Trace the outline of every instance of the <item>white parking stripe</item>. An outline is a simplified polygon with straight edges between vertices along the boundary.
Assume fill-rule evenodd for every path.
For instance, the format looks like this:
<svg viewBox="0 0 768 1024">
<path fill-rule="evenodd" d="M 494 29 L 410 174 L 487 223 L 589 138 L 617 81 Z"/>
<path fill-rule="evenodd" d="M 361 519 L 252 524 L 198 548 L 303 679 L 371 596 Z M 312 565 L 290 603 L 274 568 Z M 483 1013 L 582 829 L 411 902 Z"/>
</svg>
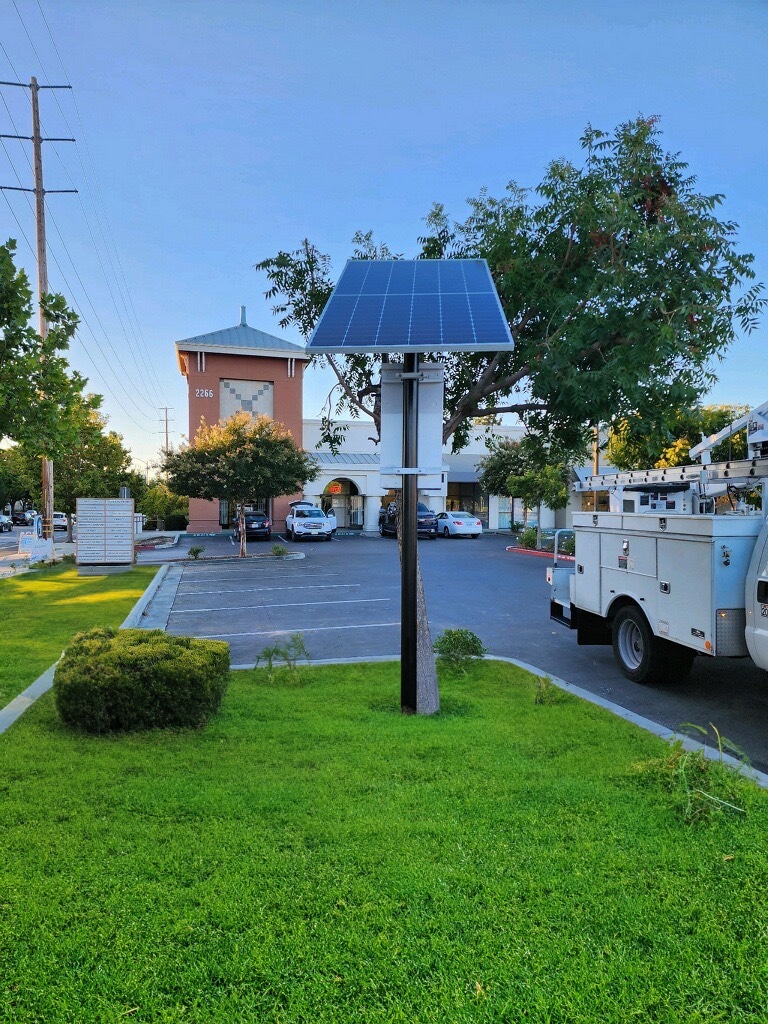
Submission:
<svg viewBox="0 0 768 1024">
<path fill-rule="evenodd" d="M 302 628 L 301 630 L 294 630 L 286 629 L 252 632 L 213 634 L 200 635 L 203 639 L 221 639 L 229 637 L 288 635 L 295 632 L 308 633 L 321 631 L 378 628 L 400 626 L 400 620 L 396 621 L 377 623 L 369 623 L 358 625 L 352 625 Z"/>
<path fill-rule="evenodd" d="M 261 578 L 268 579 L 307 578 L 319 576 L 324 578 L 340 576 L 340 573 L 306 573 L 295 571 L 294 572 L 281 574 L 265 575 Z M 207 577 L 199 582 L 202 584 L 226 580 L 231 582 L 234 571 L 226 577 Z M 243 571 L 240 575 L 246 578 L 254 576 L 260 575 L 261 571 L 257 570 L 252 573 Z M 193 586 L 196 584 L 184 573 L 184 581 L 187 586 Z"/>
<path fill-rule="evenodd" d="M 323 604 L 323 608 L 344 604 L 354 604 L 390 602 L 389 598 L 360 598 L 354 599 L 334 601 L 328 601 Z M 182 614 L 189 614 L 213 612 L 222 612 L 231 613 L 234 609 L 228 608 L 214 607 L 216 608 L 206 608 L 184 609 L 172 610 L 171 615 Z M 275 604 L 271 602 L 267 605 L 263 606 L 263 610 L 268 611 L 274 608 L 293 607 L 304 607 L 306 606 L 317 607 L 318 601 L 312 601 L 310 602 L 296 602 Z M 258 606 L 259 610 L 262 610 L 262 606 Z"/>
<path fill-rule="evenodd" d="M 342 589 L 359 588 L 361 584 L 352 583 L 348 584 L 332 584 L 328 585 L 318 584 L 314 584 L 306 586 L 292 587 L 288 586 L 280 587 L 242 587 L 234 589 L 220 589 L 204 591 L 191 591 L 187 590 L 180 596 L 204 596 L 210 594 L 219 594 L 232 593 L 236 594 L 252 592 L 307 590 L 315 591 L 321 589 Z"/>
</svg>

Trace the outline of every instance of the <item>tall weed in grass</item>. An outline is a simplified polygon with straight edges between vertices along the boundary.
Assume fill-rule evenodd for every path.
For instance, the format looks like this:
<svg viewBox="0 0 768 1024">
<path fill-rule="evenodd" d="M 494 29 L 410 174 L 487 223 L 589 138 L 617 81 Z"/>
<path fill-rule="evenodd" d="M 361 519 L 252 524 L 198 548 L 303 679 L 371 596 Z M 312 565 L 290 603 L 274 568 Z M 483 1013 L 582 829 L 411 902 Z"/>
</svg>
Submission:
<svg viewBox="0 0 768 1024">
<path fill-rule="evenodd" d="M 633 765 L 666 752 L 663 742 L 568 694 L 544 708 L 534 703 L 537 680 L 512 665 L 475 660 L 468 678 L 441 680 L 443 711 L 431 717 L 397 714 L 398 664 L 302 667 L 302 687 L 268 680 L 265 669 L 234 673 L 221 711 L 203 732 L 155 733 L 103 739 L 71 735 L 59 725 L 47 695 L 0 742 L 0 1018 L 16 1024 L 122 1022 L 200 1024 L 523 1024 L 710 1024 L 764 1024 L 768 996 L 764 925 L 768 917 L 766 795 L 744 782 L 746 815 L 718 816 L 692 829 L 680 820 L 665 789 L 646 778 L 640 786 Z"/>
</svg>

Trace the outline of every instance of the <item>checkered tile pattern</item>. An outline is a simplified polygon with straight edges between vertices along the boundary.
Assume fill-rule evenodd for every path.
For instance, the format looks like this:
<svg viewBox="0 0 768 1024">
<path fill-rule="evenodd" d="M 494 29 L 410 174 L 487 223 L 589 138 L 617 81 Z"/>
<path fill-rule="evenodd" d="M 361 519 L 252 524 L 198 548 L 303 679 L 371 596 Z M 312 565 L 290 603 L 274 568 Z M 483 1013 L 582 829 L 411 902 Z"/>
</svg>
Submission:
<svg viewBox="0 0 768 1024">
<path fill-rule="evenodd" d="M 272 382 L 237 380 L 221 380 L 220 385 L 220 419 L 227 419 L 237 412 L 246 411 L 252 416 L 263 415 L 273 417 L 274 386 Z"/>
</svg>

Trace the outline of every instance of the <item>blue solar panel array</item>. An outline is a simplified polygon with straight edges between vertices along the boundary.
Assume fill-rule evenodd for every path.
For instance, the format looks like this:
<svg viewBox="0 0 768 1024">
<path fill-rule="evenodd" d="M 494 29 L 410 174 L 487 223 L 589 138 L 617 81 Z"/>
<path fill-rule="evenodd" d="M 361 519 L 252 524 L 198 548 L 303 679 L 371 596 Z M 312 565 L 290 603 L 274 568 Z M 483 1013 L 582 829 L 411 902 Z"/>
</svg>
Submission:
<svg viewBox="0 0 768 1024">
<path fill-rule="evenodd" d="M 322 314 L 308 345 L 310 352 L 358 352 L 367 351 L 398 352 L 481 351 L 497 351 L 510 347 L 513 343 L 486 260 L 456 259 L 452 260 L 349 260 Z"/>
</svg>

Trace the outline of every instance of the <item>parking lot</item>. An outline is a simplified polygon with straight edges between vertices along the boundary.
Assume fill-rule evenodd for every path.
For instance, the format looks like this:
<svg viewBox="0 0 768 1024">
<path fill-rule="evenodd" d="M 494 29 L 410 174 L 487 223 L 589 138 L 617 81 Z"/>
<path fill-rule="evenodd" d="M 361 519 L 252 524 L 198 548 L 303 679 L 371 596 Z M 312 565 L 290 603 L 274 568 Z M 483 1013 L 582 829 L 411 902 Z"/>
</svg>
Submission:
<svg viewBox="0 0 768 1024">
<path fill-rule="evenodd" d="M 420 540 L 419 549 L 432 637 L 449 627 L 466 627 L 479 635 L 492 654 L 513 658 L 573 683 L 673 730 L 688 721 L 705 727 L 712 721 L 725 737 L 742 746 L 758 769 L 768 770 L 768 677 L 747 660 L 697 658 L 690 679 L 666 687 L 634 685 L 618 671 L 609 647 L 579 647 L 573 634 L 549 620 L 549 589 L 545 578 L 548 559 L 507 552 L 508 535 L 485 535 L 479 539 Z M 393 539 L 343 537 L 329 543 L 286 544 L 290 551 L 305 556 L 296 560 L 222 558 L 218 560 L 191 562 L 181 560 L 192 540 L 183 537 L 180 546 L 163 553 L 140 556 L 140 561 L 174 559 L 171 572 L 150 608 L 143 625 L 165 628 L 174 633 L 222 638 L 230 643 L 233 666 L 252 666 L 263 647 L 284 641 L 292 632 L 301 632 L 313 661 L 400 656 L 400 574 L 397 544 Z M 233 556 L 235 550 L 226 537 L 196 540 L 206 546 L 205 555 Z M 267 553 L 271 545 L 249 544 L 249 553 Z"/>
<path fill-rule="evenodd" d="M 346 566 L 329 560 L 314 550 L 301 560 L 242 560 L 191 563 L 184 567 L 167 624 L 168 632 L 224 639 L 230 644 L 232 664 L 253 664 L 259 651 L 300 631 L 313 660 L 331 660 L 340 656 L 365 658 L 399 653 L 399 577 L 396 563 L 378 570 L 374 594 L 364 580 L 351 578 Z"/>
</svg>

